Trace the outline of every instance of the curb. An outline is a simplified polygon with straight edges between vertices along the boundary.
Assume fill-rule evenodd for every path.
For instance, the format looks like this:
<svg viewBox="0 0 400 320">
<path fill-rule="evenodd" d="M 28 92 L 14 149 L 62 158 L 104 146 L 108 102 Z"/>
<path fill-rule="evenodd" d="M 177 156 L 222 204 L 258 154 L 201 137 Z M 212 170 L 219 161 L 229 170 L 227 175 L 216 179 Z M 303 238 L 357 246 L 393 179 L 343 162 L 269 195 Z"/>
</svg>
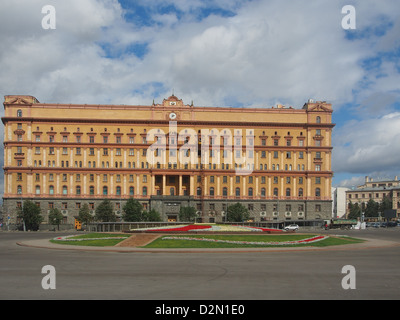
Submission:
<svg viewBox="0 0 400 320">
<path fill-rule="evenodd" d="M 364 243 L 340 245 L 328 247 L 288 247 L 248 248 L 199 248 L 183 249 L 179 248 L 175 249 L 153 249 L 133 247 L 117 247 L 119 246 L 107 247 L 75 246 L 52 244 L 49 239 L 35 240 L 25 241 L 16 243 L 17 245 L 26 247 L 46 249 L 64 250 L 87 251 L 108 252 L 131 253 L 240 253 L 285 252 L 318 251 L 332 251 L 355 250 L 373 249 L 377 248 L 394 247 L 400 246 L 400 243 L 392 241 L 380 240 L 374 240 L 363 238 L 358 238 L 365 241 Z"/>
</svg>

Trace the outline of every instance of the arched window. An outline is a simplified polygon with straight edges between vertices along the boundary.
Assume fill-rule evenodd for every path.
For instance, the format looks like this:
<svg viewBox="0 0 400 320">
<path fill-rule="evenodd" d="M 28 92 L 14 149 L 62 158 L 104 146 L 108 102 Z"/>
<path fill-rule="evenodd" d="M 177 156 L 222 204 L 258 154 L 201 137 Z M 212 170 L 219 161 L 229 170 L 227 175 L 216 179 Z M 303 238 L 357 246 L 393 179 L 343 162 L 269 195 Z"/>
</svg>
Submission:
<svg viewBox="0 0 400 320">
<path fill-rule="evenodd" d="M 19 185 L 17 187 L 17 194 L 22 194 L 22 187 L 23 186 Z"/>
<path fill-rule="evenodd" d="M 90 195 L 94 195 L 95 192 L 94 189 L 95 191 L 94 187 L 95 186 L 91 186 L 90 185 L 89 190 Z"/>
<path fill-rule="evenodd" d="M 132 185 L 129 189 L 129 195 L 132 196 L 134 195 L 134 188 Z"/>
<path fill-rule="evenodd" d="M 122 187 L 118 186 L 116 188 L 116 195 L 121 195 L 121 188 Z"/>
<path fill-rule="evenodd" d="M 147 196 L 147 188 L 145 185 L 142 189 L 142 192 L 143 196 Z"/>
<path fill-rule="evenodd" d="M 227 187 L 224 187 L 223 190 L 223 196 L 227 197 L 226 196 L 228 195 L 228 191 Z"/>
<path fill-rule="evenodd" d="M 261 196 L 264 197 L 266 196 L 266 189 L 265 188 L 261 188 Z"/>
<path fill-rule="evenodd" d="M 214 196 L 214 187 L 210 187 L 210 196 Z"/>
<path fill-rule="evenodd" d="M 37 185 L 35 188 L 35 193 L 36 195 L 40 195 L 40 186 Z"/>
<path fill-rule="evenodd" d="M 273 193 L 274 196 L 278 196 L 278 188 L 274 188 Z"/>
<path fill-rule="evenodd" d="M 291 195 L 291 189 L 290 188 L 286 188 L 286 197 L 290 197 Z"/>
<path fill-rule="evenodd" d="M 22 117 L 22 110 L 18 109 L 20 110 L 17 110 L 17 117 Z"/>
<path fill-rule="evenodd" d="M 299 197 L 303 197 L 303 189 L 301 188 L 299 188 L 298 195 Z"/>
<path fill-rule="evenodd" d="M 81 187 L 80 186 L 76 186 L 76 195 L 80 195 L 81 193 Z"/>
<path fill-rule="evenodd" d="M 322 117 L 318 116 L 316 118 L 316 123 L 321 123 L 321 118 Z"/>
<path fill-rule="evenodd" d="M 321 188 L 316 188 L 315 191 L 315 195 L 316 197 L 320 197 L 321 194 L 320 189 Z"/>
<path fill-rule="evenodd" d="M 236 197 L 240 197 L 240 189 L 238 186 L 235 190 L 235 195 Z"/>
<path fill-rule="evenodd" d="M 253 196 L 253 188 L 249 187 L 251 188 L 248 188 L 248 196 L 251 197 Z"/>
<path fill-rule="evenodd" d="M 197 187 L 197 196 L 201 196 L 202 193 L 202 189 L 199 187 Z"/>
<path fill-rule="evenodd" d="M 54 187 L 55 186 L 51 185 L 49 187 L 49 195 L 54 195 Z"/>
<path fill-rule="evenodd" d="M 62 189 L 62 193 L 63 195 L 67 195 L 68 194 L 68 190 L 67 186 L 63 186 Z"/>
<path fill-rule="evenodd" d="M 103 186 L 103 195 L 108 195 L 108 187 L 107 186 Z"/>
</svg>

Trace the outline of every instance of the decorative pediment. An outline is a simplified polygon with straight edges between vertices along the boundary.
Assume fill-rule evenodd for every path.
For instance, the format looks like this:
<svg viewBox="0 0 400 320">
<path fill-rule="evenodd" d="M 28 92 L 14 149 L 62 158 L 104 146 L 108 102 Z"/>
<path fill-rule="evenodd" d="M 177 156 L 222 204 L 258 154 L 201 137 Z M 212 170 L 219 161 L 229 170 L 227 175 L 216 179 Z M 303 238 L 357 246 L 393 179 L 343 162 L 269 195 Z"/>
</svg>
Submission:
<svg viewBox="0 0 400 320">
<path fill-rule="evenodd" d="M 35 103 L 39 103 L 39 102 L 35 97 L 31 96 L 5 96 L 5 103 L 11 104 L 22 105 L 29 105 Z"/>
<path fill-rule="evenodd" d="M 314 103 L 309 103 L 305 104 L 305 106 L 308 111 L 312 111 L 317 112 L 319 111 L 324 112 L 331 112 L 332 110 L 332 105 L 328 103 L 318 101 Z"/>
</svg>

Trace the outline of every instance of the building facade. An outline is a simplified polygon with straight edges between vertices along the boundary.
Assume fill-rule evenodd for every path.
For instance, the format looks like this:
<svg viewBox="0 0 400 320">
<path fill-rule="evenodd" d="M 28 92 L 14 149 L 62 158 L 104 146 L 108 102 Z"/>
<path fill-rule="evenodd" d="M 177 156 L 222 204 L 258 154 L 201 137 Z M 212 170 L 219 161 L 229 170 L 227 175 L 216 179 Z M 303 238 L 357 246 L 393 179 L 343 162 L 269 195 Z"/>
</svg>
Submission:
<svg viewBox="0 0 400 320">
<path fill-rule="evenodd" d="M 346 213 L 349 214 L 349 208 L 350 202 L 354 204 L 358 203 L 362 211 L 364 212 L 368 202 L 371 199 L 378 203 L 382 202 L 382 200 L 386 197 L 392 200 L 392 209 L 397 211 L 396 212 L 397 217 L 400 217 L 400 182 L 397 176 L 392 180 L 380 180 L 376 181 L 372 178 L 365 176 L 365 183 L 354 188 L 346 191 Z"/>
<path fill-rule="evenodd" d="M 59 208 L 64 216 L 64 223 L 72 223 L 82 205 L 87 202 L 92 213 L 104 198 L 110 199 L 117 215 L 121 217 L 123 204 L 131 197 L 135 198 L 147 209 L 155 209 L 161 214 L 163 221 L 177 221 L 180 206 L 195 206 L 200 222 L 223 222 L 228 204 L 239 202 L 248 207 L 252 221 L 292 221 L 312 219 L 329 219 L 332 212 L 331 190 L 332 108 L 329 103 L 310 100 L 301 108 L 279 106 L 270 108 L 243 108 L 197 107 L 192 104 L 188 105 L 173 95 L 159 103 L 146 106 L 58 104 L 41 103 L 33 96 L 4 96 L 4 186 L 3 207 L 5 216 L 10 216 L 11 223 L 16 222 L 16 212 L 26 198 L 33 201 L 41 208 L 45 221 L 51 208 Z"/>
<path fill-rule="evenodd" d="M 350 189 L 343 187 L 335 187 L 337 188 L 332 188 L 332 218 L 345 218 L 346 216 L 347 211 L 346 192 Z"/>
</svg>

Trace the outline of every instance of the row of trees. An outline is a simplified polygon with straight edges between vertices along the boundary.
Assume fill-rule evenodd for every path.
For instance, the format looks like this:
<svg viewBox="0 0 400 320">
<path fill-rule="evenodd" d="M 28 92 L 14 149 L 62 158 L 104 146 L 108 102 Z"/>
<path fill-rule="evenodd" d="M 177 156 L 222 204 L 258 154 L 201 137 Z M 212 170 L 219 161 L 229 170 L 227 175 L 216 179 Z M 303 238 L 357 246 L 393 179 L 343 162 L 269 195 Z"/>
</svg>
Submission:
<svg viewBox="0 0 400 320">
<path fill-rule="evenodd" d="M 372 199 L 370 199 L 365 207 L 364 212 L 364 217 L 378 217 L 379 215 L 383 216 L 384 211 L 388 209 L 392 209 L 392 202 L 390 198 L 386 197 L 384 197 L 382 201 L 383 202 L 376 202 Z M 354 203 L 354 205 L 351 201 L 349 204 L 349 211 L 348 218 L 351 219 L 361 218 L 362 209 L 358 203 Z"/>
<path fill-rule="evenodd" d="M 239 203 L 237 203 L 227 207 L 227 211 L 226 220 L 230 222 L 240 222 L 248 220 L 250 217 L 248 210 L 246 207 Z M 193 222 L 197 219 L 197 215 L 196 211 L 194 207 L 182 207 L 180 208 L 179 217 L 180 221 L 184 221 Z"/>
<path fill-rule="evenodd" d="M 77 219 L 86 225 L 92 221 L 113 222 L 117 220 L 117 216 L 114 212 L 111 201 L 106 199 L 97 206 L 94 217 L 90 213 L 89 205 L 85 204 L 80 208 Z M 159 213 L 153 209 L 149 211 L 144 210 L 140 202 L 131 197 L 122 208 L 123 212 L 122 217 L 124 221 L 140 222 L 149 221 L 161 221 L 161 217 Z M 26 230 L 38 230 L 40 225 L 43 221 L 40 208 L 33 201 L 25 200 L 17 216 L 22 219 Z M 228 206 L 226 219 L 230 222 L 241 222 L 249 219 L 249 213 L 246 207 L 239 203 Z M 197 217 L 195 207 L 180 207 L 179 218 L 180 221 L 195 222 Z M 60 226 L 63 219 L 63 215 L 59 209 L 54 208 L 49 211 L 49 224 Z"/>
</svg>

